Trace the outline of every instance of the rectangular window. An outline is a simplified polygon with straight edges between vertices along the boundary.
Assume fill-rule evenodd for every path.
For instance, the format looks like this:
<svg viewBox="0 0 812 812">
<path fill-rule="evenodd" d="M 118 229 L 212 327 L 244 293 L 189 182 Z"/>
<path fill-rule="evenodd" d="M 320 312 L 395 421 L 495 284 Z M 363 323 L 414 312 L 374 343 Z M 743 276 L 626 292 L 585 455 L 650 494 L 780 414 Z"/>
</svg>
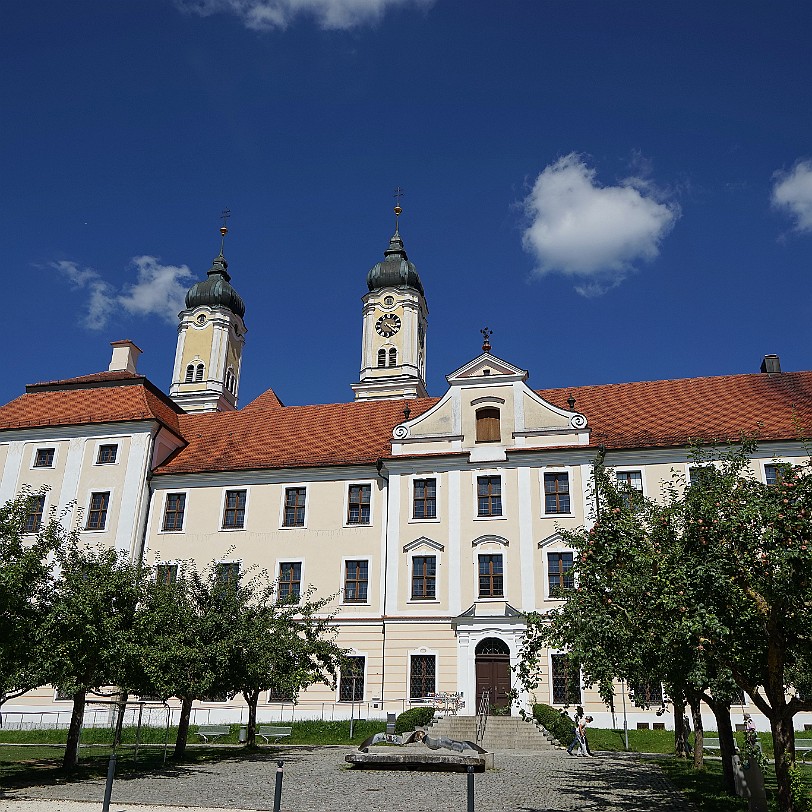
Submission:
<svg viewBox="0 0 812 812">
<path fill-rule="evenodd" d="M 344 702 L 358 702 L 363 701 L 364 691 L 364 680 L 365 660 L 365 656 L 351 656 L 345 658 L 342 663 L 339 686 L 339 701 Z"/>
<path fill-rule="evenodd" d="M 97 464 L 111 464 L 116 462 L 118 445 L 114 444 L 99 445 L 97 460 Z"/>
<path fill-rule="evenodd" d="M 240 576 L 240 566 L 239 562 L 217 563 L 216 574 L 218 585 L 226 587 L 235 587 L 238 585 Z"/>
<path fill-rule="evenodd" d="M 434 655 L 412 655 L 411 660 L 410 689 L 410 699 L 424 699 L 435 693 L 436 689 L 436 659 Z"/>
<path fill-rule="evenodd" d="M 548 552 L 547 556 L 548 560 L 548 576 L 549 596 L 553 598 L 563 597 L 565 592 L 573 589 L 574 585 L 574 577 L 572 572 L 573 564 L 573 552 L 555 551 L 557 552 Z"/>
<path fill-rule="evenodd" d="M 279 600 L 284 600 L 290 598 L 297 598 L 300 596 L 301 580 L 301 562 L 281 562 L 278 583 L 278 596 Z"/>
<path fill-rule="evenodd" d="M 545 514 L 569 514 L 571 511 L 568 475 L 567 473 L 554 473 L 544 473 L 545 509 Z"/>
<path fill-rule="evenodd" d="M 176 583 L 178 572 L 178 564 L 160 564 L 156 566 L 156 581 L 161 584 L 170 585 Z"/>
<path fill-rule="evenodd" d="M 497 475 L 495 476 L 481 476 L 477 478 L 478 516 L 482 517 L 502 515 L 501 487 L 501 477 Z"/>
<path fill-rule="evenodd" d="M 38 533 L 41 527 L 44 510 L 45 500 L 45 494 L 29 496 L 25 521 L 24 533 Z"/>
<path fill-rule="evenodd" d="M 244 529 L 246 500 L 247 492 L 244 490 L 235 490 L 233 491 L 226 491 L 224 511 L 222 529 Z"/>
<path fill-rule="evenodd" d="M 436 506 L 436 479 L 432 478 L 430 479 L 415 479 L 413 482 L 413 519 L 433 519 L 437 517 Z"/>
<path fill-rule="evenodd" d="M 362 524 L 366 525 L 370 523 L 370 513 L 371 485 L 350 485 L 348 495 L 348 503 L 347 524 Z"/>
<path fill-rule="evenodd" d="M 785 476 L 789 473 L 791 466 L 786 463 L 781 463 L 777 464 L 764 465 L 765 477 L 765 481 L 767 485 L 775 485 L 780 484 Z"/>
<path fill-rule="evenodd" d="M 553 704 L 581 704 L 580 668 L 577 663 L 573 662 L 567 654 L 552 654 L 551 659 L 551 679 L 553 699 Z"/>
<path fill-rule="evenodd" d="M 496 597 L 504 597 L 503 578 L 503 558 L 501 554 L 481 554 L 479 557 L 479 598 Z"/>
<path fill-rule="evenodd" d="M 85 530 L 104 530 L 106 525 L 107 514 L 108 513 L 110 492 L 99 492 L 97 493 L 92 493 L 86 526 Z"/>
<path fill-rule="evenodd" d="M 702 466 L 691 466 L 689 469 L 689 485 L 702 485 L 713 474 L 714 470 L 713 466 L 707 465 Z"/>
<path fill-rule="evenodd" d="M 488 407 L 477 410 L 476 414 L 476 442 L 500 442 L 501 438 L 500 429 L 500 412 L 498 408 Z"/>
<path fill-rule="evenodd" d="M 166 497 L 163 524 L 162 529 L 165 531 L 179 531 L 183 529 L 186 493 L 169 493 Z"/>
<path fill-rule="evenodd" d="M 55 455 L 55 448 L 38 448 L 35 454 L 34 467 L 44 467 L 48 468 L 53 467 Z"/>
<path fill-rule="evenodd" d="M 344 602 L 352 602 L 365 603 L 368 598 L 368 561 L 364 560 L 345 561 Z"/>
<path fill-rule="evenodd" d="M 630 509 L 634 509 L 642 504 L 643 488 L 641 471 L 616 471 L 616 482 L 618 490 L 625 505 Z"/>
<path fill-rule="evenodd" d="M 637 683 L 629 685 L 629 693 L 631 701 L 639 707 L 654 706 L 662 705 L 663 701 L 663 692 L 661 683 Z"/>
<path fill-rule="evenodd" d="M 302 487 L 286 488 L 284 509 L 283 526 L 288 527 L 303 527 L 305 524 L 305 514 L 306 488 Z"/>
<path fill-rule="evenodd" d="M 272 685 L 268 692 L 267 703 L 289 703 L 294 701 L 294 691 L 287 687 L 280 684 L 278 685 Z"/>
<path fill-rule="evenodd" d="M 436 597 L 436 556 L 416 556 L 412 558 L 412 581 L 411 598 L 414 600 L 434 600 Z"/>
</svg>

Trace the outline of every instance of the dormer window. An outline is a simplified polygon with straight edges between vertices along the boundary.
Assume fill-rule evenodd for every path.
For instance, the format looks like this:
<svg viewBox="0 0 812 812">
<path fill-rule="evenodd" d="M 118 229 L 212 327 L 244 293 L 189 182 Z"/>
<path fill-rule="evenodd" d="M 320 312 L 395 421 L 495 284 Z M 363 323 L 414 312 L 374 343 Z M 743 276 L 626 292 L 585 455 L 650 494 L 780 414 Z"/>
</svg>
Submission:
<svg viewBox="0 0 812 812">
<path fill-rule="evenodd" d="M 476 442 L 500 442 L 501 438 L 500 425 L 500 409 L 492 407 L 486 407 L 476 410 Z"/>
</svg>

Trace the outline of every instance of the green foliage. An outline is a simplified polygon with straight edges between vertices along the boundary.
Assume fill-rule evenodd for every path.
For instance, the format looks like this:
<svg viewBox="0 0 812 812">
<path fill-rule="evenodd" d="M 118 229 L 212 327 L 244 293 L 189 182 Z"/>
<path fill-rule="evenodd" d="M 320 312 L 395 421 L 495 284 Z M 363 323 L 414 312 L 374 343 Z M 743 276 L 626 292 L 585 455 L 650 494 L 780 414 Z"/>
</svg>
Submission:
<svg viewBox="0 0 812 812">
<path fill-rule="evenodd" d="M 573 738 L 575 727 L 575 723 L 566 711 L 560 711 L 548 705 L 541 703 L 533 704 L 533 716 L 538 722 L 564 746 L 568 746 Z"/>
<path fill-rule="evenodd" d="M 789 769 L 789 780 L 791 791 L 791 796 L 797 812 L 810 812 L 812 809 L 812 796 L 810 796 L 810 788 L 808 783 L 805 779 L 804 773 L 799 765 L 793 763 Z"/>
<path fill-rule="evenodd" d="M 397 716 L 395 723 L 395 732 L 399 734 L 411 731 L 419 727 L 424 727 L 430 724 L 434 716 L 434 709 L 430 707 L 413 707 Z"/>
</svg>

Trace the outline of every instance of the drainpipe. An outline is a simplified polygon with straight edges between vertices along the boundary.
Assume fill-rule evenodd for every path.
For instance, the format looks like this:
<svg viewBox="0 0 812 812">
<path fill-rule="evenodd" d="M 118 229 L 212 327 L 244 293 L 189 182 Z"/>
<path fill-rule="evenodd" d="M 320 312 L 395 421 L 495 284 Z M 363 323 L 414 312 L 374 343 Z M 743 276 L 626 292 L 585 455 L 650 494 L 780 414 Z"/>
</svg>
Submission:
<svg viewBox="0 0 812 812">
<path fill-rule="evenodd" d="M 385 684 L 386 662 L 385 656 L 386 636 L 386 610 L 388 570 L 389 528 L 389 512 L 388 508 L 389 492 L 389 477 L 382 473 L 384 467 L 383 458 L 378 458 L 376 465 L 378 476 L 386 483 L 385 488 L 386 498 L 384 502 L 384 530 L 385 544 L 383 566 L 383 571 L 382 618 L 382 655 L 381 678 L 381 703 L 383 712 L 386 713 L 385 696 Z"/>
</svg>

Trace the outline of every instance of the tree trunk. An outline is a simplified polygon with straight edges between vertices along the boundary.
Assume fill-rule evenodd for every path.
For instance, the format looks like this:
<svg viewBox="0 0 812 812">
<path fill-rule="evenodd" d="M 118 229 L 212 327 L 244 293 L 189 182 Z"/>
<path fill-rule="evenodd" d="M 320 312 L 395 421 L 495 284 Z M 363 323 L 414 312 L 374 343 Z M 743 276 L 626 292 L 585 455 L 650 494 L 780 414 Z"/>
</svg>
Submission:
<svg viewBox="0 0 812 812">
<path fill-rule="evenodd" d="M 256 722 L 257 708 L 259 695 L 259 691 L 244 691 L 243 694 L 248 706 L 248 715 L 247 732 L 246 747 L 251 748 L 256 747 Z"/>
<path fill-rule="evenodd" d="M 693 721 L 695 740 L 693 750 L 693 768 L 701 771 L 704 767 L 704 730 L 701 712 L 701 703 L 699 697 L 692 692 L 689 697 L 689 702 Z"/>
<path fill-rule="evenodd" d="M 86 700 L 86 692 L 83 690 L 73 694 L 73 708 L 72 713 L 63 760 L 63 770 L 70 771 L 78 765 L 79 743 L 83 719 Z"/>
<path fill-rule="evenodd" d="M 188 736 L 188 731 L 191 713 L 193 698 L 189 697 L 181 697 L 182 701 L 178 729 L 174 751 L 174 758 L 177 760 L 182 760 L 185 754 Z"/>
<path fill-rule="evenodd" d="M 795 759 L 794 733 L 792 716 L 783 715 L 771 721 L 771 728 L 773 740 L 776 778 L 778 793 L 778 809 L 782 812 L 795 812 L 798 808 L 792 796 L 790 777 L 790 768 L 794 765 Z"/>
<path fill-rule="evenodd" d="M 123 723 L 129 694 L 127 691 L 122 689 L 119 694 L 119 698 L 117 710 L 117 715 L 113 746 L 115 750 L 121 743 Z"/>
<path fill-rule="evenodd" d="M 688 735 L 683 722 L 685 708 L 684 697 L 682 691 L 675 690 L 672 701 L 674 712 L 674 724 L 675 752 L 678 758 L 686 758 L 688 751 Z"/>
<path fill-rule="evenodd" d="M 723 787 L 730 795 L 735 795 L 735 782 L 733 768 L 733 758 L 736 749 L 729 704 L 721 701 L 709 702 L 706 701 L 715 716 L 720 743 L 720 748 L 723 770 Z"/>
</svg>

